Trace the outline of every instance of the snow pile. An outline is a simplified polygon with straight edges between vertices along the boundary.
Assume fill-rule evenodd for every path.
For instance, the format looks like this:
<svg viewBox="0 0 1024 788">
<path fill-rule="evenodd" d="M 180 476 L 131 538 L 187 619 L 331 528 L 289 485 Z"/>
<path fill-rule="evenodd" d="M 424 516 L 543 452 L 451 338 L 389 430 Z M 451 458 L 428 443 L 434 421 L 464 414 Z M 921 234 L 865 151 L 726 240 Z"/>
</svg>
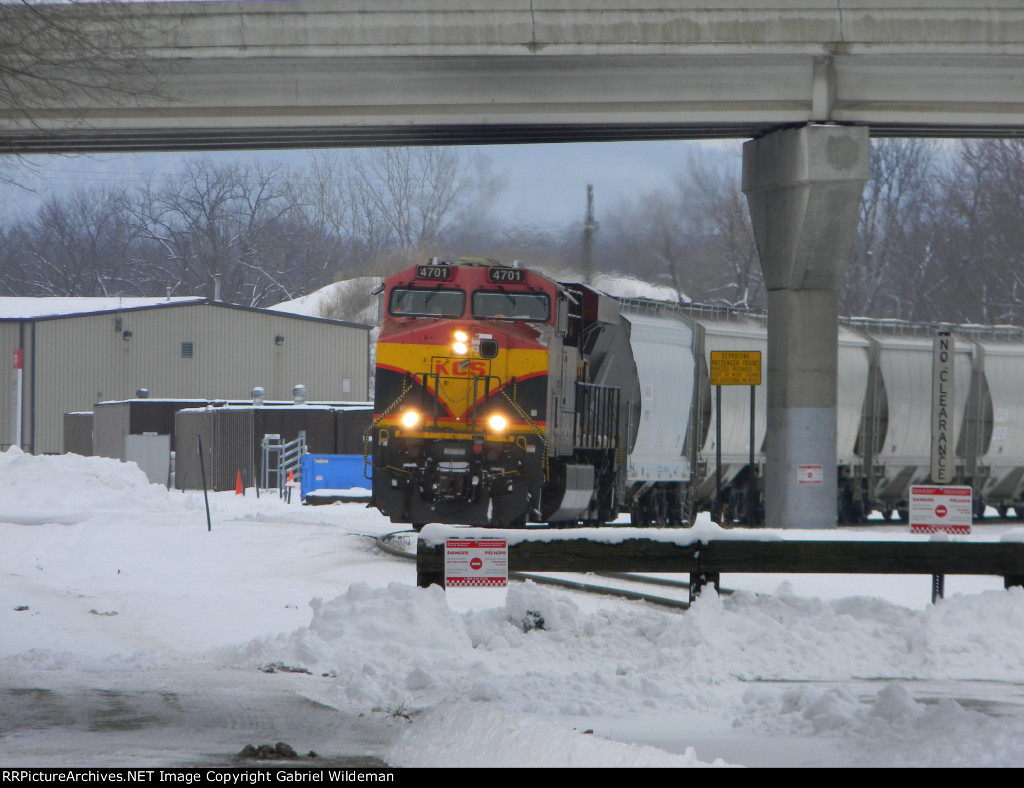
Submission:
<svg viewBox="0 0 1024 788">
<path fill-rule="evenodd" d="M 646 298 L 678 303 L 680 299 L 679 293 L 673 288 L 663 285 L 658 285 L 623 274 L 616 274 L 600 273 L 595 276 L 593 285 L 596 289 L 619 298 Z M 684 294 L 683 301 L 690 301 Z"/>
<path fill-rule="evenodd" d="M 517 767 L 526 766 L 603 768 L 646 767 L 700 767 L 729 765 L 719 759 L 712 764 L 700 761 L 691 747 L 681 755 L 674 755 L 654 747 L 609 741 L 593 734 L 592 730 L 571 730 L 543 719 L 507 713 L 490 705 L 476 704 L 459 699 L 448 699 L 416 719 L 388 753 L 390 764 L 402 767 L 433 767 L 441 764 L 451 767 Z"/>
<path fill-rule="evenodd" d="M 0 522 L 28 524 L 50 523 L 71 524 L 94 518 L 102 518 L 116 512 L 136 512 L 140 508 L 159 511 L 171 508 L 166 488 L 150 483 L 137 465 L 107 458 L 88 458 L 72 454 L 48 457 L 37 457 L 26 454 L 16 446 L 0 454 Z"/>
<path fill-rule="evenodd" d="M 904 683 L 889 683 L 870 698 L 859 698 L 852 690 L 839 687 L 825 690 L 807 686 L 800 686 L 779 691 L 760 688 L 749 691 L 744 697 L 744 706 L 734 725 L 737 730 L 743 729 L 777 735 L 785 728 L 794 736 L 825 736 L 840 740 L 851 754 L 854 765 L 887 766 L 1006 767 L 1019 766 L 1024 758 L 1024 724 L 1020 718 L 996 716 L 967 708 L 950 698 L 936 698 L 927 703 L 913 700 Z"/>
<path fill-rule="evenodd" d="M 785 764 L 785 743 L 799 741 L 836 754 L 828 765 L 1024 765 L 1024 589 L 963 594 L 917 609 L 878 597 L 852 596 L 828 599 L 796 590 L 810 581 L 796 576 L 760 595 L 747 590 L 719 598 L 710 588 L 687 613 L 522 584 L 501 591 L 417 589 L 414 567 L 382 554 L 365 535 L 389 533 L 394 526 L 363 505 L 289 506 L 274 496 L 210 495 L 213 529 L 207 531 L 202 493 L 171 493 L 147 482 L 136 466 L 99 458 L 27 456 L 15 449 L 0 455 L 0 597 L 0 656 L 6 668 L 0 691 L 124 688 L 149 698 L 168 689 L 199 698 L 211 683 L 303 698 L 379 739 L 376 750 L 397 765 L 690 766 L 758 763 L 743 742 L 760 741 Z M 0 735 L 0 746 L 13 753 L 31 753 L 37 736 L 51 737 L 46 764 L 98 763 L 104 742 L 76 740 L 76 729 L 19 727 L 17 720 Z M 192 741 L 196 734 L 185 725 L 160 739 Z M 702 519 L 700 535 L 715 538 L 718 527 Z M 226 753 L 245 745 L 226 730 Z M 880 588 L 879 582 L 857 577 L 857 588 Z M 365 739 L 357 737 L 354 754 L 366 753 Z M 732 575 L 723 581 L 734 588 L 746 579 Z M 923 597 L 914 586 L 898 599 Z"/>
<path fill-rule="evenodd" d="M 271 306 L 270 310 L 292 314 L 319 317 L 326 317 L 360 323 L 375 325 L 379 322 L 378 307 L 378 297 L 372 294 L 384 281 L 379 277 L 358 277 L 348 280 L 335 282 L 306 295 Z"/>
<path fill-rule="evenodd" d="M 424 709 L 455 693 L 521 713 L 555 715 L 601 715 L 702 708 L 720 701 L 723 694 L 743 695 L 742 682 L 799 680 L 827 681 L 852 676 L 897 676 L 921 679 L 1012 680 L 1024 675 L 1024 590 L 952 598 L 920 612 L 866 597 L 827 602 L 782 593 L 767 598 L 742 592 L 725 599 L 706 593 L 685 616 L 638 604 L 584 614 L 565 594 L 527 585 L 510 587 L 505 607 L 454 614 L 440 589 L 419 590 L 398 584 L 375 590 L 359 583 L 332 601 L 313 600 L 313 622 L 289 635 L 254 641 L 237 652 L 237 657 L 259 663 L 284 662 L 338 678 L 322 697 L 333 705 L 355 712 L 376 708 Z"/>
</svg>

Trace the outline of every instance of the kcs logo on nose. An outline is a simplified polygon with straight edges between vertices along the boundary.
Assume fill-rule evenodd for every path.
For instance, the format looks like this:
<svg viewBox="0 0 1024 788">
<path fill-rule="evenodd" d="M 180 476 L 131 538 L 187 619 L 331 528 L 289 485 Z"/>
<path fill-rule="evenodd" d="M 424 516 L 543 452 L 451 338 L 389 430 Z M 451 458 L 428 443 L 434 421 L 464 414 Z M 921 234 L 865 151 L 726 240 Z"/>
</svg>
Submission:
<svg viewBox="0 0 1024 788">
<path fill-rule="evenodd" d="M 467 363 L 463 361 L 453 360 L 439 360 L 434 361 L 434 373 L 443 376 L 485 376 L 487 373 L 487 366 L 485 361 L 474 361 Z"/>
</svg>

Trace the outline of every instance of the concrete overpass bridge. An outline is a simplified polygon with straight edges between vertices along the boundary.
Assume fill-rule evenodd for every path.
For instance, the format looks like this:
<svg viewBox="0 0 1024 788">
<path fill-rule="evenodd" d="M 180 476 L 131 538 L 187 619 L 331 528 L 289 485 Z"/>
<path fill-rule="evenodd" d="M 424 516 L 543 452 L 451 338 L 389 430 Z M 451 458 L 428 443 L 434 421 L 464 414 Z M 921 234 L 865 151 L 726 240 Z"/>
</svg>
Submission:
<svg viewBox="0 0 1024 788">
<path fill-rule="evenodd" d="M 10 77 L 6 105 L 0 105 L 0 150 L 15 153 L 674 139 L 721 137 L 754 138 L 744 147 L 744 181 L 769 294 L 768 409 L 766 496 L 769 526 L 826 528 L 835 525 L 836 481 L 826 473 L 822 485 L 797 484 L 797 465 L 835 466 L 837 301 L 868 169 L 869 136 L 1020 136 L 1024 131 L 1024 2 L 1020 0 L 416 0 L 296 0 L 289 2 L 152 3 L 132 5 L 129 34 L 110 37 L 125 44 L 124 66 L 143 78 L 136 90 L 96 89 L 87 59 L 7 52 L 7 63 L 41 72 L 73 89 L 31 91 L 31 80 Z M 103 37 L 110 21 L 101 8 L 85 5 L 48 9 L 73 29 Z M 117 57 L 102 63 L 106 75 L 117 76 Z"/>
<path fill-rule="evenodd" d="M 160 87 L 159 95 L 98 92 L 70 101 L 60 96 L 24 95 L 21 102 L 32 116 L 0 106 L 0 145 L 13 152 L 245 148 L 718 137 L 752 137 L 782 126 L 821 121 L 869 126 L 873 135 L 1016 134 L 1024 125 L 1024 4 L 1016 0 L 401 0 L 292 0 L 285 2 L 170 2 L 137 5 L 130 16 L 134 35 L 113 38 L 143 60 Z M 87 6 L 60 11 L 76 29 L 99 30 L 112 23 Z M 80 82 L 87 59 L 47 63 L 53 76 Z"/>
</svg>

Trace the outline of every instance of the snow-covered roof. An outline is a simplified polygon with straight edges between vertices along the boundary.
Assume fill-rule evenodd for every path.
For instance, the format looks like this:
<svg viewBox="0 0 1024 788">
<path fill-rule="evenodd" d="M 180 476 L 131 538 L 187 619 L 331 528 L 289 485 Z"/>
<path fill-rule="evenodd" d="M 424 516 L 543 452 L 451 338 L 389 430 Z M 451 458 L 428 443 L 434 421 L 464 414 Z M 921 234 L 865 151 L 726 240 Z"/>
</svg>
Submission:
<svg viewBox="0 0 1024 788">
<path fill-rule="evenodd" d="M 168 297 L 0 297 L 0 319 L 29 319 L 46 317 L 78 315 L 165 305 L 205 301 L 202 296 L 188 296 Z"/>
</svg>

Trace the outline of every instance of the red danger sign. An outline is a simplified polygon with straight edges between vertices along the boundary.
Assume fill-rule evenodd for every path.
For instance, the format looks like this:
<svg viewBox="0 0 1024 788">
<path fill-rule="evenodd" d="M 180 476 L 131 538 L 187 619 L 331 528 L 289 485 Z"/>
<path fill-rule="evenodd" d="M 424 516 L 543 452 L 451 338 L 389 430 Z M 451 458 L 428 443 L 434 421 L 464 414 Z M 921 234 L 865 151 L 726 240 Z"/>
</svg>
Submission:
<svg viewBox="0 0 1024 788">
<path fill-rule="evenodd" d="M 507 541 L 499 539 L 468 539 L 448 538 L 445 544 L 445 581 L 447 587 L 506 587 L 508 574 L 508 554 Z"/>
<path fill-rule="evenodd" d="M 921 486 L 911 486 L 910 513 L 911 533 L 930 533 L 943 532 L 957 534 L 970 534 L 973 515 L 973 492 L 971 487 L 939 486 Z"/>
</svg>

